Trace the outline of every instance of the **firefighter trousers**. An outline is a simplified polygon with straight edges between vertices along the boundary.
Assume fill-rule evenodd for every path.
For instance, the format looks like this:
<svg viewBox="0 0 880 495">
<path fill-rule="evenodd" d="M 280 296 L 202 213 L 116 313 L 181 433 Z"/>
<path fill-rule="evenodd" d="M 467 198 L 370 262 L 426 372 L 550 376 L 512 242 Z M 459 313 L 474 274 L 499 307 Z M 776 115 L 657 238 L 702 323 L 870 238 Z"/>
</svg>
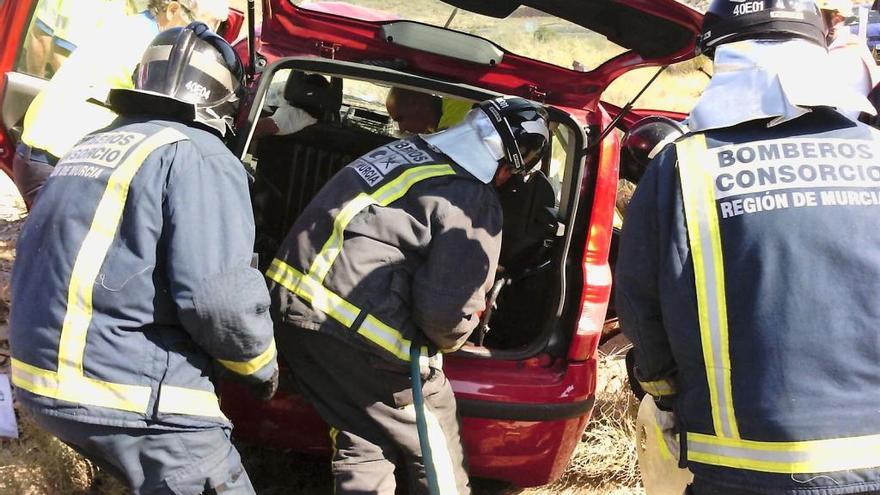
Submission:
<svg viewBox="0 0 880 495">
<path fill-rule="evenodd" d="M 192 430 L 118 427 L 85 423 L 62 418 L 28 408 L 30 414 L 41 427 L 124 483 L 132 494 L 147 495 L 253 495 L 255 491 L 241 461 L 239 454 L 230 442 L 230 429 L 218 427 Z"/>
<path fill-rule="evenodd" d="M 57 158 L 41 150 L 29 147 L 20 142 L 13 158 L 13 177 L 18 189 L 28 208 L 30 208 L 38 193 L 52 172 Z"/>
<path fill-rule="evenodd" d="M 416 423 L 409 372 L 405 364 L 394 364 L 335 337 L 291 326 L 281 326 L 276 336 L 280 352 L 291 368 L 302 393 L 314 406 L 320 415 L 329 425 L 333 450 L 332 469 L 336 494 L 371 494 L 394 495 L 396 486 L 395 474 L 407 481 L 409 494 L 427 494 L 428 490 Z M 440 368 L 426 366 L 423 370 L 424 392 L 432 456 L 442 494 L 470 494 L 470 489 L 459 432 L 455 401 L 451 387 Z"/>
</svg>

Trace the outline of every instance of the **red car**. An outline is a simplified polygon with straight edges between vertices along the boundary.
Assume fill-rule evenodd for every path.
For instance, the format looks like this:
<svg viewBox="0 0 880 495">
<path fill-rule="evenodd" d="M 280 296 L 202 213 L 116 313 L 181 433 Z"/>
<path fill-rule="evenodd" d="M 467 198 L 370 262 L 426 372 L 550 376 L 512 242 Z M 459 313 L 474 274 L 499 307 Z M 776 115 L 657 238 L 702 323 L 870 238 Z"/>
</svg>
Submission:
<svg viewBox="0 0 880 495">
<path fill-rule="evenodd" d="M 264 267 L 300 210 L 332 174 L 357 156 L 398 136 L 383 105 L 388 88 L 400 86 L 452 100 L 478 101 L 500 94 L 517 95 L 547 104 L 551 112 L 553 145 L 540 170 L 500 192 L 505 216 L 501 269 L 482 326 L 463 349 L 446 357 L 445 368 L 457 397 L 471 474 L 523 487 L 547 484 L 562 474 L 590 417 L 594 401 L 597 349 L 605 322 L 610 318 L 612 221 L 618 180 L 619 137 L 608 129 L 620 108 L 600 101 L 611 81 L 636 68 L 674 63 L 692 58 L 702 14 L 675 0 L 488 1 L 446 0 L 319 2 L 302 5 L 286 0 L 264 0 L 252 99 L 239 120 L 238 140 L 233 146 L 254 175 L 253 197 L 258 239 L 255 249 Z M 235 436 L 244 441 L 322 454 L 330 449 L 326 427 L 285 376 L 280 393 L 270 403 L 258 403 L 234 383 L 224 385 L 222 407 L 236 425 Z M 0 133 L 0 160 L 8 172 L 18 128 L 26 107 L 44 80 L 24 73 L 20 48 L 24 44 L 37 0 L 0 0 L 0 32 L 5 33 L 0 58 L 3 127 Z M 317 102 L 323 116 L 310 133 L 253 138 L 256 121 L 280 107 L 301 105 L 305 92 L 290 80 L 291 70 L 326 75 L 332 88 Z M 241 29 L 242 14 L 236 11 L 228 23 L 226 35 L 231 38 Z M 645 113 L 630 112 L 615 125 L 623 130 Z M 247 58 L 246 44 L 240 43 L 241 52 Z"/>
</svg>

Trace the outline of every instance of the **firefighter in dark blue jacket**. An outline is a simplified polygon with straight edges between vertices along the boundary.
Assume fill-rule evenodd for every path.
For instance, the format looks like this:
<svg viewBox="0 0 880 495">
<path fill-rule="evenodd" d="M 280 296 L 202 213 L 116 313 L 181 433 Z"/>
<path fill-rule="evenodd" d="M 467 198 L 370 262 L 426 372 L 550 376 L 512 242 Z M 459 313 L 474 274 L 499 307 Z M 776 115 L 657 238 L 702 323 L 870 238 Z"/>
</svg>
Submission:
<svg viewBox="0 0 880 495">
<path fill-rule="evenodd" d="M 845 117 L 845 110 L 871 111 L 866 100 L 851 94 L 829 73 L 821 21 L 814 2 L 715 0 L 705 17 L 701 48 L 714 57 L 715 76 L 688 118 L 689 133 L 664 149 L 647 170 L 628 209 L 617 270 L 617 305 L 623 329 L 635 346 L 635 374 L 645 390 L 659 400 L 660 408 L 673 412 L 680 437 L 680 462 L 695 474 L 690 494 L 801 494 L 820 495 L 880 493 L 880 309 L 874 297 L 880 292 L 880 132 Z"/>
<path fill-rule="evenodd" d="M 108 103 L 121 115 L 112 126 L 85 137 L 59 161 L 21 232 L 13 275 L 11 334 L 13 380 L 20 401 L 41 426 L 127 483 L 133 493 L 254 493 L 251 484 L 229 439 L 231 425 L 220 409 L 212 380 L 216 363 L 249 381 L 261 396 L 270 397 L 277 382 L 276 353 L 268 311 L 269 296 L 262 274 L 250 267 L 254 229 L 245 170 L 219 139 L 242 96 L 242 67 L 232 48 L 203 24 L 195 23 L 157 35 L 142 58 L 135 90 L 113 90 Z"/>
</svg>

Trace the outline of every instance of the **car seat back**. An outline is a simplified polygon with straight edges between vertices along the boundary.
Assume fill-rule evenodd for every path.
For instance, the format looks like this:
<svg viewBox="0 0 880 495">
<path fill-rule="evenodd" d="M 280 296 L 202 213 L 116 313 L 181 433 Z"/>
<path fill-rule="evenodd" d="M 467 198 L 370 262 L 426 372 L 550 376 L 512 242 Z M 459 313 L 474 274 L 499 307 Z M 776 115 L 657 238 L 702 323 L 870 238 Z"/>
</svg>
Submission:
<svg viewBox="0 0 880 495">
<path fill-rule="evenodd" d="M 285 100 L 296 106 L 308 106 L 320 116 L 318 122 L 291 135 L 263 137 L 257 145 L 255 155 L 257 165 L 252 194 L 257 236 L 256 252 L 260 255 L 260 267 L 265 268 L 274 256 L 277 249 L 298 216 L 328 180 L 350 162 L 375 148 L 393 141 L 390 137 L 347 125 L 339 120 L 342 97 L 341 79 L 323 85 L 293 72 L 285 87 Z"/>
</svg>

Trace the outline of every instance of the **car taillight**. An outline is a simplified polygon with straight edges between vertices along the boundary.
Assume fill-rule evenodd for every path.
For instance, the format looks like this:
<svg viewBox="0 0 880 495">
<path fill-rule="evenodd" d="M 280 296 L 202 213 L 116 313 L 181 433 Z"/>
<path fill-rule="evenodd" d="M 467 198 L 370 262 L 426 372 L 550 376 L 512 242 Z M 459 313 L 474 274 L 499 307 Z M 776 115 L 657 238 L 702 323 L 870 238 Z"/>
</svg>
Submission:
<svg viewBox="0 0 880 495">
<path fill-rule="evenodd" d="M 584 361 L 594 356 L 601 337 L 611 290 L 612 276 L 608 261 L 612 232 L 612 224 L 617 190 L 619 158 L 619 139 L 616 133 L 612 132 L 600 143 L 598 171 L 590 220 L 582 264 L 584 281 L 577 327 L 568 356 L 570 361 Z"/>
</svg>

